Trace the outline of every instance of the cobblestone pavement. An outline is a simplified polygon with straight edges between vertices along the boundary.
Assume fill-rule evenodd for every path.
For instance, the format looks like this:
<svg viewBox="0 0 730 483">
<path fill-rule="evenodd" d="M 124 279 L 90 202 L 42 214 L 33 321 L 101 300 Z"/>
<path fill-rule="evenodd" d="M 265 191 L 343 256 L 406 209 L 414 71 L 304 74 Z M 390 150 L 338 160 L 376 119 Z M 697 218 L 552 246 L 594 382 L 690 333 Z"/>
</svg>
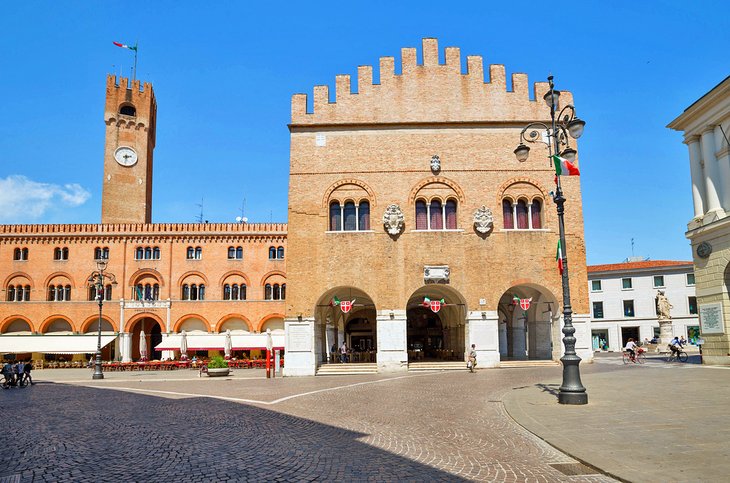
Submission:
<svg viewBox="0 0 730 483">
<path fill-rule="evenodd" d="M 395 376 L 342 376 L 275 379 L 244 378 L 248 373 L 239 371 L 230 380 L 195 379 L 188 374 L 162 375 L 114 375 L 103 381 L 47 382 L 46 372 L 34 374 L 37 386 L 3 391 L 0 396 L 5 412 L 4 449 L 0 454 L 0 481 L 454 481 L 557 481 L 593 482 L 612 481 L 559 452 L 512 421 L 501 403 L 503 395 L 513 389 L 560 376 L 560 367 L 550 368 L 483 370 L 473 375 L 465 372 L 414 374 Z M 614 370 L 610 365 L 586 365 L 585 371 Z"/>
</svg>

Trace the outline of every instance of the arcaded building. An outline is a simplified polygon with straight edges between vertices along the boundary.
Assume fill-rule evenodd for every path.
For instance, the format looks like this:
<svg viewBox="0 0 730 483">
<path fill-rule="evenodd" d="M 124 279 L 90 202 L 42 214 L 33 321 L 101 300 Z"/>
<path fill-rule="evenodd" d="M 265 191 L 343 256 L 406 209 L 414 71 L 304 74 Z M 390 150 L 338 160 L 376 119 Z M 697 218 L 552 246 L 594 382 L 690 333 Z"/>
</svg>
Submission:
<svg viewBox="0 0 730 483">
<path fill-rule="evenodd" d="M 667 126 L 684 134 L 684 142 L 688 147 L 694 215 L 688 222 L 686 236 L 691 242 L 695 272 L 701 336 L 703 340 L 703 364 L 730 366 L 730 75 L 691 105 Z"/>
<path fill-rule="evenodd" d="M 480 367 L 498 366 L 504 360 L 557 360 L 561 355 L 562 287 L 555 257 L 559 235 L 556 211 L 550 193 L 555 187 L 555 171 L 549 160 L 547 146 L 536 146 L 528 161 L 519 162 L 513 153 L 523 127 L 531 121 L 550 122 L 550 111 L 542 99 L 549 85 L 539 81 L 530 87 L 526 74 L 512 74 L 509 85 L 503 65 L 490 65 L 485 73 L 481 56 L 467 56 L 464 70 L 459 48 L 446 48 L 442 64 L 436 39 L 423 39 L 422 64 L 418 64 L 416 48 L 402 48 L 400 73 L 396 73 L 394 57 L 380 58 L 379 79 L 374 79 L 372 66 L 359 66 L 355 90 L 348 75 L 337 75 L 333 103 L 327 86 L 315 86 L 312 112 L 307 110 L 307 94 L 295 94 L 292 99 L 288 231 L 286 323 L 286 375 L 313 374 L 325 363 L 337 360 L 337 349 L 346 344 L 353 353 L 384 371 L 406 370 L 416 360 L 463 361 L 468 347 L 475 343 Z M 565 219 L 577 351 L 583 358 L 592 358 L 580 177 L 565 177 L 562 184 L 567 201 Z M 527 311 L 515 304 L 515 298 L 531 300 Z M 561 102 L 572 103 L 572 94 L 562 91 Z"/>
<path fill-rule="evenodd" d="M 174 358 L 179 345 L 161 345 L 165 339 L 185 330 L 197 343 L 189 350 L 222 350 L 221 338 L 212 336 L 230 330 L 240 350 L 258 348 L 249 336 L 270 329 L 283 341 L 284 300 L 287 294 L 286 266 L 287 248 L 286 224 L 151 223 L 152 178 L 157 106 L 151 84 L 111 76 L 107 78 L 105 114 L 106 134 L 101 225 L 0 225 L 0 275 L 2 295 L 0 303 L 0 352 L 20 353 L 37 359 L 52 354 L 88 353 L 96 350 L 96 337 L 83 335 L 97 333 L 99 317 L 96 288 L 89 282 L 100 260 L 107 261 L 102 322 L 104 360 L 136 361 L 140 356 L 140 333 L 144 331 L 149 359 Z"/>
</svg>

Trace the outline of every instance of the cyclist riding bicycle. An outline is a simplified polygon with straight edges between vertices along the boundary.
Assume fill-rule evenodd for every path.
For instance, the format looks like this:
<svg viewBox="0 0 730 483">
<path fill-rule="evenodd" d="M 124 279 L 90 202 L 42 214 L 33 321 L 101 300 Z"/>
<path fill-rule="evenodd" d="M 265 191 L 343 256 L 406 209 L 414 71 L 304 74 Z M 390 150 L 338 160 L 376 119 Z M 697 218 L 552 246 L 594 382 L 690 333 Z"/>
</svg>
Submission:
<svg viewBox="0 0 730 483">
<path fill-rule="evenodd" d="M 634 338 L 629 338 L 627 343 L 624 349 L 624 351 L 628 352 L 630 357 L 632 361 L 634 361 L 636 356 L 636 350 L 638 346 L 636 344 L 633 339 Z"/>
<path fill-rule="evenodd" d="M 669 344 L 669 348 L 674 355 L 678 357 L 683 347 L 682 341 L 676 336 L 675 336 Z"/>
</svg>

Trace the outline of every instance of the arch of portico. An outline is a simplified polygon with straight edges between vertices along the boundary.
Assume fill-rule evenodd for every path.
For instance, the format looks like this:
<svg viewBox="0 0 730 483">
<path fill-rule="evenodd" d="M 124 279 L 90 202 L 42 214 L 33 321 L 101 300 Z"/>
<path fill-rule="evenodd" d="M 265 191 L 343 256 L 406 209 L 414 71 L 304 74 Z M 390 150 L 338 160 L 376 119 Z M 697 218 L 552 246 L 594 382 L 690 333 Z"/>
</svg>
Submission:
<svg viewBox="0 0 730 483">
<path fill-rule="evenodd" d="M 505 291 L 499 299 L 497 308 L 498 318 L 498 331 L 500 360 L 557 360 L 560 356 L 560 316 L 557 298 L 551 291 L 540 285 L 525 281 L 511 287 Z M 529 299 L 529 307 L 525 311 L 517 299 Z"/>
<path fill-rule="evenodd" d="M 468 312 L 466 300 L 459 291 L 451 286 L 443 284 L 427 284 L 414 291 L 408 299 L 406 310 L 408 361 L 436 360 L 445 361 L 463 360 L 467 341 L 466 317 Z"/>
<path fill-rule="evenodd" d="M 9 333 L 24 333 L 29 334 L 33 332 L 33 325 L 30 319 L 21 315 L 14 315 L 6 318 L 0 325 L 0 333 L 4 334 Z"/>
<path fill-rule="evenodd" d="M 361 289 L 350 286 L 340 286 L 328 290 L 320 296 L 314 309 L 315 319 L 315 359 L 318 364 L 343 361 L 352 362 L 374 362 L 375 351 L 377 338 L 376 305 L 371 297 Z M 346 357 L 340 358 L 339 350 L 344 342 L 348 347 L 352 352 Z M 357 351 L 353 351 L 352 343 L 354 339 L 357 344 Z M 366 341 L 363 346 L 359 343 L 362 339 Z M 369 346 L 366 340 L 370 340 Z"/>
</svg>

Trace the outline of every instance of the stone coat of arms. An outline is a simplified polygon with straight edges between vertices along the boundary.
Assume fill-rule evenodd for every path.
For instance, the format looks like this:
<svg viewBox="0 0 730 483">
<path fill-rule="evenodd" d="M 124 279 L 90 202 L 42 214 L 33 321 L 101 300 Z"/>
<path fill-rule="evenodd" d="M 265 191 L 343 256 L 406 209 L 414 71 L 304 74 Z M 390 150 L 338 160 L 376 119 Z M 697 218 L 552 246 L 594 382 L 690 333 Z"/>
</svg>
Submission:
<svg viewBox="0 0 730 483">
<path fill-rule="evenodd" d="M 430 164 L 431 169 L 434 174 L 438 174 L 440 172 L 441 168 L 441 164 L 440 157 L 437 155 L 433 155 Z"/>
<path fill-rule="evenodd" d="M 480 233 L 485 234 L 492 230 L 493 226 L 493 215 L 490 209 L 483 205 L 483 206 L 475 211 L 474 216 L 474 221 L 475 229 Z"/>
<path fill-rule="evenodd" d="M 383 218 L 383 223 L 386 230 L 390 235 L 398 235 L 401 231 L 404 225 L 404 216 L 402 211 L 397 204 L 390 204 L 386 209 Z"/>
</svg>

